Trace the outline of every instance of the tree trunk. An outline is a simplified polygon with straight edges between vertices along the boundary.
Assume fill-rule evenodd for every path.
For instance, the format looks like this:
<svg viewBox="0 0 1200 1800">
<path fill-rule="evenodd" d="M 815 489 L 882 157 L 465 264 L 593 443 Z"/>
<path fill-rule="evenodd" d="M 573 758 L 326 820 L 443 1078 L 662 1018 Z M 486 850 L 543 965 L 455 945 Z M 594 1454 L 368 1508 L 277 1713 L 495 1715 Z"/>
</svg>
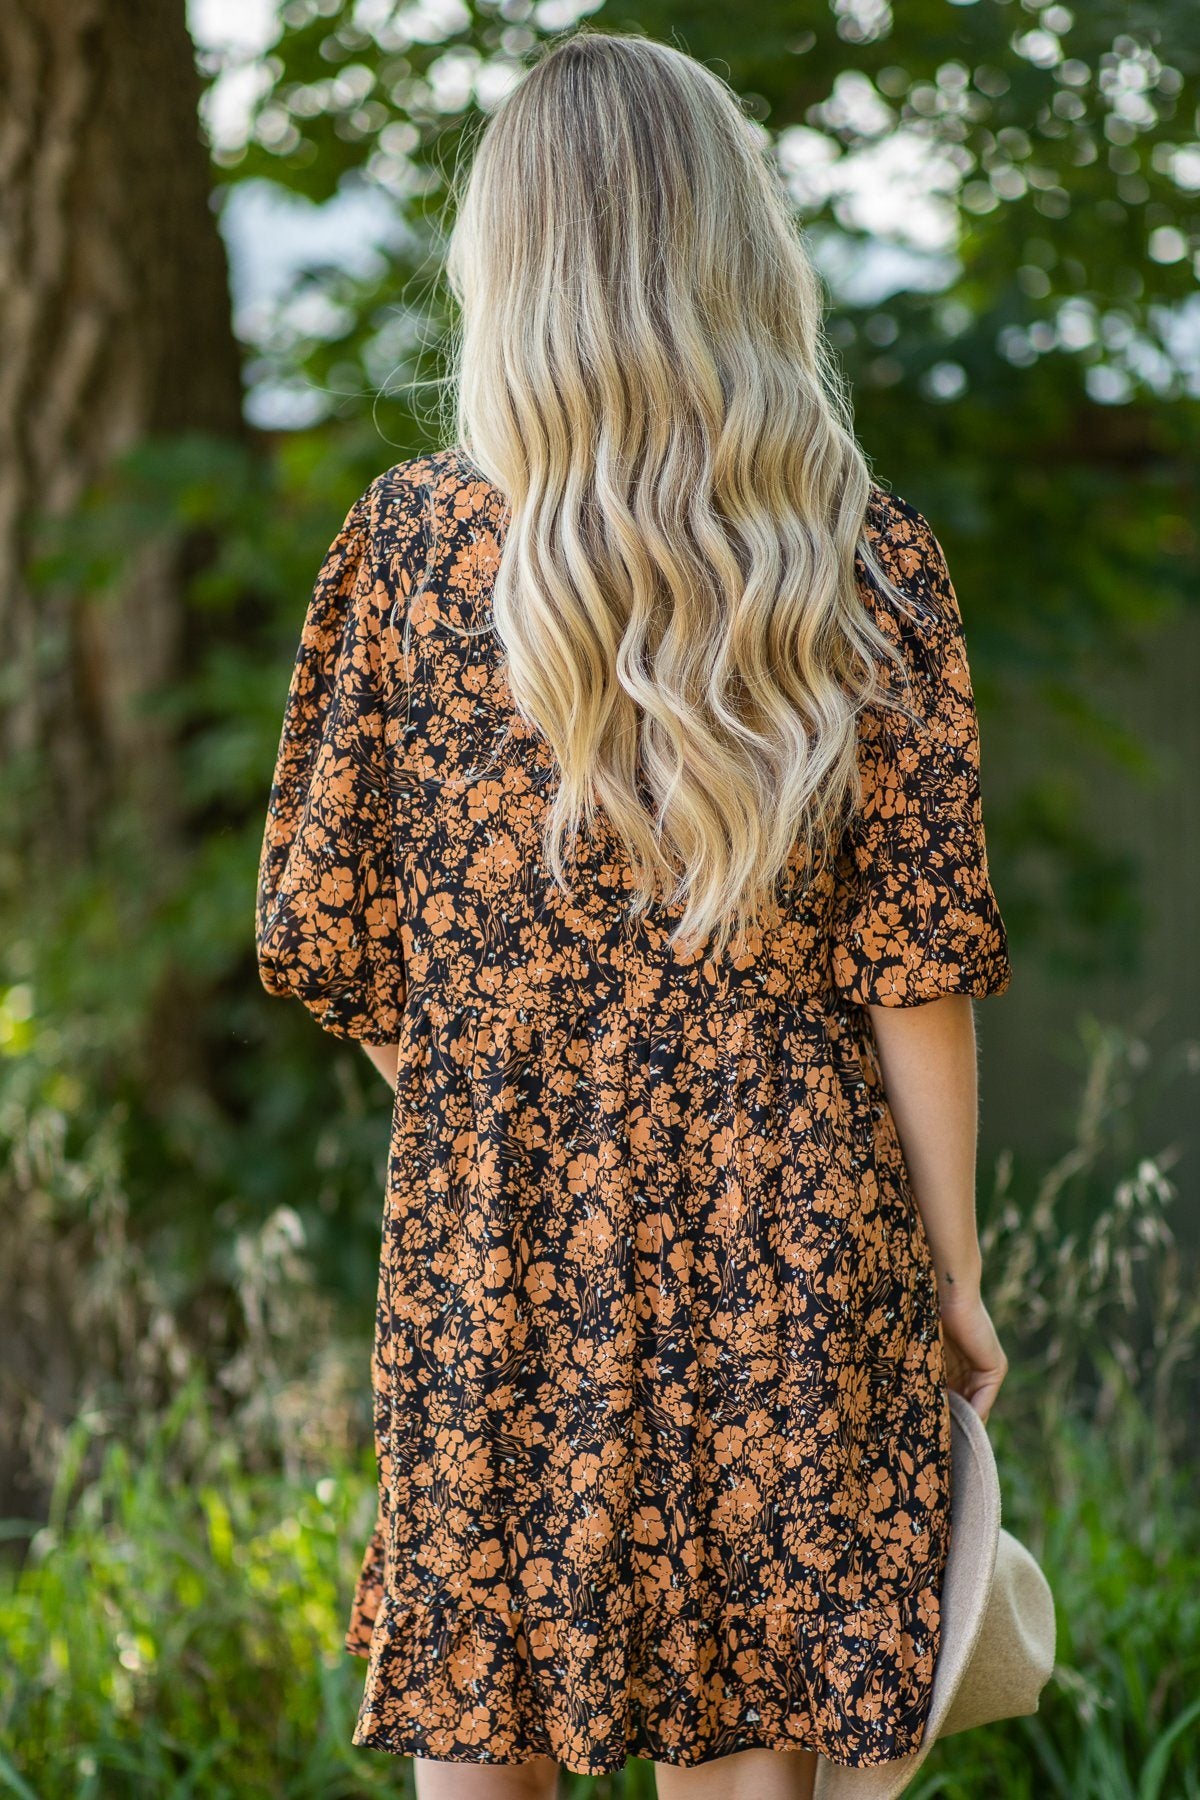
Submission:
<svg viewBox="0 0 1200 1800">
<path fill-rule="evenodd" d="M 97 822 L 116 798 L 132 804 L 164 849 L 176 826 L 169 728 L 142 702 L 173 679 L 180 656 L 185 545 L 172 533 L 138 556 L 112 592 L 90 597 L 67 585 L 32 590 L 27 578 L 33 525 L 39 513 L 65 514 L 125 450 L 148 435 L 194 430 L 236 436 L 242 433 L 239 357 L 231 326 L 225 253 L 210 203 L 209 160 L 197 125 L 200 84 L 181 0 L 5 0 L 0 15 L 0 637 L 4 647 L 2 750 L 10 768 L 38 767 L 41 823 L 28 850 L 85 857 Z"/>
<path fill-rule="evenodd" d="M 186 574 L 206 548 L 169 519 L 101 591 L 87 591 L 83 578 L 33 582 L 31 564 L 39 518 L 65 515 L 137 443 L 188 431 L 243 438 L 239 357 L 231 326 L 225 251 L 210 203 L 210 166 L 198 125 L 199 78 L 180 0 L 0 0 L 0 714 L 6 907 L 23 921 L 51 913 L 117 818 L 142 853 L 118 904 L 137 920 L 175 877 L 185 845 L 174 729 L 165 710 L 147 703 L 174 685 L 184 652 Z M 102 1329 L 80 1333 L 77 1283 L 90 1234 L 104 1226 L 90 1197 L 85 1219 L 59 1221 L 51 1197 L 34 1194 L 40 1167 L 14 1165 L 0 1174 L 0 1228 L 18 1253 L 7 1307 L 0 1304 L 4 1410 L 17 1435 L 0 1449 L 0 1513 L 40 1514 L 58 1433 L 106 1353 Z M 181 978 L 139 1019 L 148 1097 L 167 1112 L 202 1052 L 198 1033 L 178 1026 L 195 1008 Z M 125 1295 L 113 1288 L 115 1318 L 130 1314 Z"/>
</svg>

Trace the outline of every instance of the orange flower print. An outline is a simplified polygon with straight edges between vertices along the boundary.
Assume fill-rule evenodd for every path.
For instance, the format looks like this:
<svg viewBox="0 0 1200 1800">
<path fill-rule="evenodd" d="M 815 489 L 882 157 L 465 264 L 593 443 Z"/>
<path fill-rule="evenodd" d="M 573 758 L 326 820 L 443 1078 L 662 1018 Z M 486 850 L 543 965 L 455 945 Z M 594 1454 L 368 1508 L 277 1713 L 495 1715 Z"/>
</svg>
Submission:
<svg viewBox="0 0 1200 1800">
<path fill-rule="evenodd" d="M 644 1545 L 655 1545 L 663 1541 L 666 1536 L 666 1527 L 658 1508 L 643 1506 L 633 1515 L 633 1535 L 637 1543 Z"/>
<path fill-rule="evenodd" d="M 962 617 L 940 546 L 920 513 L 873 486 L 863 531 L 909 604 L 899 610 L 859 563 L 859 600 L 904 661 L 908 713 L 884 698 L 858 720 L 859 807 L 812 878 L 800 844 L 778 900 L 726 955 L 667 942 L 680 908 L 662 897 L 635 917 L 633 870 L 602 812 L 570 849 L 566 893 L 549 878 L 541 840 L 555 785 L 549 748 L 515 709 L 489 607 L 509 519 L 503 499 L 459 446 L 387 469 L 354 504 L 319 570 L 303 623 L 268 802 L 256 899 L 257 964 L 267 993 L 297 998 L 334 1038 L 396 1048 L 371 1371 L 379 1506 L 353 1591 L 344 1641 L 366 1676 L 352 1742 L 396 1755 L 515 1764 L 546 1753 L 580 1775 L 611 1776 L 633 1755 L 691 1767 L 753 1745 L 818 1749 L 839 1764 L 866 1769 L 901 1757 L 919 1743 L 931 1695 L 949 1531 L 949 1423 L 935 1281 L 876 1054 L 870 1008 L 1002 992 L 1010 975 L 1004 926 L 990 884 L 980 802 L 979 744 Z"/>
</svg>

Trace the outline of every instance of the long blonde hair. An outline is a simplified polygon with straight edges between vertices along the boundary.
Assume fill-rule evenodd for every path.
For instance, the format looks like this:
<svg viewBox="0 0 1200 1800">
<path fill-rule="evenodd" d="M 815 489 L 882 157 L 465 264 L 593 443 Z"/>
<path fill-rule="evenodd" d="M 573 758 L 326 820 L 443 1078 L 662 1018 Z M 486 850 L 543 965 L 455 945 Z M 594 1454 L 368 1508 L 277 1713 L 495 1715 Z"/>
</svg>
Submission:
<svg viewBox="0 0 1200 1800">
<path fill-rule="evenodd" d="M 603 809 L 636 872 L 635 913 L 659 896 L 684 908 L 671 939 L 727 944 L 758 923 L 799 843 L 811 875 L 856 801 L 856 716 L 879 692 L 879 660 L 896 654 L 864 605 L 854 577 L 856 549 L 885 590 L 891 587 L 864 532 L 871 482 L 822 333 L 822 289 L 769 156 L 730 88 L 697 61 L 656 41 L 582 28 L 544 53 L 485 125 L 459 200 L 446 269 L 460 307 L 454 377 L 458 441 L 507 501 L 508 519 L 491 605 L 515 708 L 547 741 L 560 773 L 544 836 L 548 869 L 566 887 L 566 844 Z"/>
</svg>

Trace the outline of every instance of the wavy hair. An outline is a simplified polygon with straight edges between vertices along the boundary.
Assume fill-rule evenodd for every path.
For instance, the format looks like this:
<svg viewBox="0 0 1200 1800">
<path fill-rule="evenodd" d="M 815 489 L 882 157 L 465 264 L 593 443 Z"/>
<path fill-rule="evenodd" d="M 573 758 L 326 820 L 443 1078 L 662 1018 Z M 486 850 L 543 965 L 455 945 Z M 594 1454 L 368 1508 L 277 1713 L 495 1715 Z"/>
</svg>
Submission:
<svg viewBox="0 0 1200 1800">
<path fill-rule="evenodd" d="M 485 124 L 459 197 L 446 268 L 459 309 L 452 379 L 459 441 L 483 475 L 503 492 L 509 512 L 491 605 L 514 706 L 550 746 L 560 776 L 545 827 L 545 856 L 554 880 L 567 888 L 567 843 L 603 810 L 635 870 L 634 913 L 658 899 L 684 907 L 671 938 L 720 948 L 760 921 L 799 845 L 803 880 L 823 861 L 856 800 L 856 717 L 880 692 L 880 659 L 899 659 L 857 591 L 856 551 L 884 590 L 895 592 L 864 531 L 871 481 L 822 332 L 823 293 L 761 130 L 748 120 L 731 88 L 693 58 L 651 39 L 580 29 L 545 52 Z"/>
</svg>

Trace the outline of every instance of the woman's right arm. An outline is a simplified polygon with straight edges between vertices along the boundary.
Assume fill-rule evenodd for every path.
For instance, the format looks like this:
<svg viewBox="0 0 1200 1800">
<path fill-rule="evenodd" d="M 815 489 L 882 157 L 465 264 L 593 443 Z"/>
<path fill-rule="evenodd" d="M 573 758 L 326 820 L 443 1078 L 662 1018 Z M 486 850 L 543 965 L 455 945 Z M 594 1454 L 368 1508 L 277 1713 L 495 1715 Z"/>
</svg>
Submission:
<svg viewBox="0 0 1200 1800">
<path fill-rule="evenodd" d="M 868 514 L 868 530 L 887 572 L 907 598 L 900 606 L 868 580 L 859 585 L 876 623 L 900 651 L 904 677 L 888 700 L 866 708 L 859 720 L 859 804 L 844 833 L 834 865 L 832 976 L 844 999 L 870 1011 L 884 1086 L 936 1272 L 947 1380 L 985 1419 L 1009 1366 L 981 1296 L 981 1260 L 975 1220 L 977 1098 L 973 1000 L 1005 991 L 1011 975 L 1005 926 L 991 888 L 982 818 L 979 735 L 961 612 L 941 547 L 923 514 L 879 489 Z"/>
<path fill-rule="evenodd" d="M 884 1087 L 935 1266 L 948 1384 L 964 1395 L 986 1421 L 1009 1365 L 981 1296 L 982 1268 L 975 1213 L 975 1180 L 977 1129 L 977 1058 L 972 1002 L 966 995 L 950 994 L 921 1004 L 906 1006 L 869 1005 Z"/>
</svg>

